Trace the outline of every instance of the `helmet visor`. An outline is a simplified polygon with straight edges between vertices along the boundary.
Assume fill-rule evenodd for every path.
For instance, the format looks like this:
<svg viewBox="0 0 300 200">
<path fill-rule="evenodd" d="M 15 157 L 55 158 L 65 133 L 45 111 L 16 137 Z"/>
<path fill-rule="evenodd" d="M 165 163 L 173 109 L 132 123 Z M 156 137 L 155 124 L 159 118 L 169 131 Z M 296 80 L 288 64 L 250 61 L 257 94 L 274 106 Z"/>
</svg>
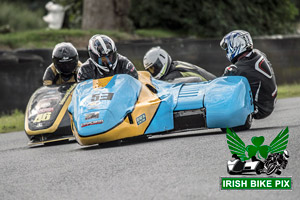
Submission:
<svg viewBox="0 0 300 200">
<path fill-rule="evenodd" d="M 64 62 L 59 62 L 55 63 L 55 66 L 58 72 L 64 74 L 68 75 L 69 74 L 73 73 L 77 65 L 77 60 L 75 59 L 70 60 L 72 61 Z"/>
<path fill-rule="evenodd" d="M 154 62 L 156 63 L 154 63 L 149 67 L 146 69 L 153 75 L 151 76 L 155 77 L 162 71 L 163 67 L 163 66 L 162 62 L 158 59 Z"/>
<path fill-rule="evenodd" d="M 104 66 L 112 68 L 112 67 L 116 60 L 116 53 L 109 53 L 111 54 L 100 56 L 102 57 L 98 57 L 97 63 L 102 66 Z"/>
<path fill-rule="evenodd" d="M 228 46 L 224 39 L 224 37 L 220 43 L 220 47 L 224 50 L 227 50 L 228 48 Z"/>
</svg>

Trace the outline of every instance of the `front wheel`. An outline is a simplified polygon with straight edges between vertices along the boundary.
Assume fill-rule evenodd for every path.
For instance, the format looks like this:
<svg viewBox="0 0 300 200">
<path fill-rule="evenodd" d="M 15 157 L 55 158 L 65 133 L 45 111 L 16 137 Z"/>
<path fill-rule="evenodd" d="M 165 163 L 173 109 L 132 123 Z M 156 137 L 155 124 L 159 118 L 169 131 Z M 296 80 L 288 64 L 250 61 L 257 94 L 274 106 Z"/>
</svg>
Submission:
<svg viewBox="0 0 300 200">
<path fill-rule="evenodd" d="M 244 125 L 231 128 L 236 132 L 236 131 L 240 131 L 249 130 L 251 128 L 252 122 L 253 120 L 251 119 L 253 119 L 252 114 L 249 114 Z M 222 132 L 225 133 L 226 133 L 226 128 L 221 128 Z"/>
</svg>

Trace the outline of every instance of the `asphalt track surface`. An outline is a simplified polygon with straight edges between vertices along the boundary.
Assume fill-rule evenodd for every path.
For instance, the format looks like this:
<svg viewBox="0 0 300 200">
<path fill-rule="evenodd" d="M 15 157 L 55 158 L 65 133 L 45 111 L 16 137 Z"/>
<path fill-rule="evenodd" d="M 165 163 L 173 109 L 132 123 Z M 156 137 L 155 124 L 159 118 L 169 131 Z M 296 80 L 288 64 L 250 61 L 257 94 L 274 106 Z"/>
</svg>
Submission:
<svg viewBox="0 0 300 200">
<path fill-rule="evenodd" d="M 192 131 L 151 137 L 148 141 L 134 142 L 125 142 L 119 146 L 107 147 L 94 146 L 83 147 L 74 142 L 64 144 L 31 148 L 27 147 L 28 140 L 24 132 L 0 134 L 0 199 L 6 200 L 11 199 L 173 199 L 274 199 L 300 199 L 300 155 L 299 151 L 300 137 L 300 98 L 290 98 L 277 101 L 275 112 L 266 119 L 254 121 L 251 130 L 237 133 L 246 145 L 251 144 L 252 136 L 265 136 L 265 144 L 269 144 L 281 130 L 288 126 L 290 135 L 288 146 L 290 157 L 288 165 L 281 176 L 292 176 L 293 186 L 293 191 L 220 191 L 220 176 L 227 176 L 226 163 L 231 157 L 226 141 L 225 134 L 218 129 Z"/>
</svg>

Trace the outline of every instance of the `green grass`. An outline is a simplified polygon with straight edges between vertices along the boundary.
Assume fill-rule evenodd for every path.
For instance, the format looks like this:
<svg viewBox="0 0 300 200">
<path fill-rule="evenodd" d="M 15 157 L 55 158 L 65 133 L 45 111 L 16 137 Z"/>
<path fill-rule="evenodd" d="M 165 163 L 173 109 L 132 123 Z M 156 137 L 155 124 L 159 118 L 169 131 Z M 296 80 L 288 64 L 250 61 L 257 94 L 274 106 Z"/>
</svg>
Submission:
<svg viewBox="0 0 300 200">
<path fill-rule="evenodd" d="M 288 84 L 282 85 L 278 87 L 278 97 L 276 97 L 280 99 L 282 98 L 295 97 L 299 97 L 300 95 L 300 84 L 294 83 L 296 84 Z"/>
<path fill-rule="evenodd" d="M 10 115 L 4 115 L 0 116 L 0 133 L 4 133 L 8 132 L 19 131 L 24 130 L 24 119 L 25 119 L 24 115 L 25 114 L 20 111 L 16 110 Z"/>
<path fill-rule="evenodd" d="M 40 30 L 35 30 L 19 32 L 15 32 L 7 34 L 0 34 L 0 47 L 8 49 L 25 48 L 53 48 L 57 43 L 62 42 L 72 42 L 75 46 L 82 47 L 86 47 L 89 39 L 92 35 L 97 34 L 104 34 L 108 35 L 117 41 L 120 40 L 125 40 L 136 39 L 133 35 L 123 32 L 102 30 L 88 30 L 88 31 L 76 29 L 64 29 L 58 30 L 38 29 Z"/>
<path fill-rule="evenodd" d="M 20 131 L 24 130 L 24 113 L 20 112 L 22 111 L 15 110 L 11 115 L 4 115 L 0 116 L 0 133 L 12 132 L 16 131 Z M 278 87 L 278 98 L 283 99 L 281 98 L 296 97 L 300 97 L 300 84 L 293 84 L 291 85 L 283 85 Z"/>
<path fill-rule="evenodd" d="M 177 37 L 180 35 L 171 31 L 156 29 L 147 29 L 137 30 L 132 34 L 124 32 L 117 31 L 99 30 L 92 30 L 70 29 L 53 30 L 45 29 L 40 29 L 36 30 L 24 31 L 18 32 L 14 32 L 6 34 L 0 34 L 0 49 L 32 48 L 53 48 L 57 43 L 62 42 L 71 42 L 78 48 L 86 48 L 88 41 L 92 35 L 97 34 L 104 34 L 109 36 L 116 41 L 141 39 L 166 38 Z"/>
</svg>

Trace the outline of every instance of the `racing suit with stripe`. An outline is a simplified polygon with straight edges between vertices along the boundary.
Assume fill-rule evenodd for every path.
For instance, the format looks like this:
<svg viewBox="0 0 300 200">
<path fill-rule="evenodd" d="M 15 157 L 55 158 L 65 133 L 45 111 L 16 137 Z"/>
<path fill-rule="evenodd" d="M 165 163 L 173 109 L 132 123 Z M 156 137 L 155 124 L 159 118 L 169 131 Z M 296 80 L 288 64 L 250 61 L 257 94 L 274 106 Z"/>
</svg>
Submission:
<svg viewBox="0 0 300 200">
<path fill-rule="evenodd" d="M 95 65 L 90 58 L 81 66 L 77 76 L 78 81 L 80 82 L 89 79 L 97 79 L 115 75 L 116 74 L 127 74 L 132 76 L 137 79 L 138 79 L 138 74 L 134 66 L 131 61 L 130 61 L 125 57 L 119 54 L 117 54 L 118 58 L 116 66 L 111 70 L 107 72 L 95 66 Z"/>
<path fill-rule="evenodd" d="M 253 117 L 256 119 L 260 119 L 264 118 L 268 116 L 273 112 L 275 105 L 277 94 L 277 88 L 275 76 L 273 69 L 265 54 L 256 49 L 250 52 L 246 52 L 239 57 L 237 61 L 234 65 L 231 65 L 225 69 L 224 75 L 232 75 L 243 76 L 247 78 L 250 84 L 252 92 L 254 102 L 255 110 Z"/>
<path fill-rule="evenodd" d="M 161 80 L 168 81 L 175 80 L 173 79 L 184 77 L 197 77 L 201 78 L 202 81 L 205 81 L 212 80 L 216 78 L 216 76 L 208 72 L 204 69 L 192 64 L 186 62 L 178 61 L 173 61 L 171 64 L 169 69 L 167 73 L 162 77 L 161 76 Z"/>
</svg>

